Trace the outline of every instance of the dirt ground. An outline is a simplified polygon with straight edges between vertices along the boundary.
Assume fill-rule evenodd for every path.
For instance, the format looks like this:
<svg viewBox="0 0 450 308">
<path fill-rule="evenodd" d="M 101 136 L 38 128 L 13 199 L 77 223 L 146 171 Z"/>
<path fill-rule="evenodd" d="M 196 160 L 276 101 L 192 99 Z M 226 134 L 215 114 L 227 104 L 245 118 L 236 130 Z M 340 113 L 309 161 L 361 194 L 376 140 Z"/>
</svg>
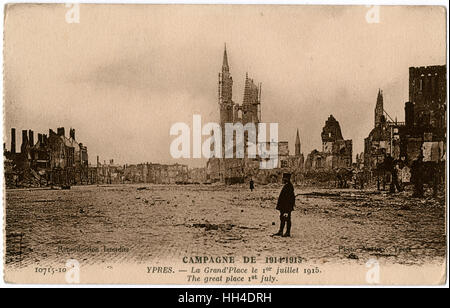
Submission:
<svg viewBox="0 0 450 308">
<path fill-rule="evenodd" d="M 74 258 L 86 264 L 96 264 L 104 262 L 131 262 L 140 263 L 172 259 L 180 260 L 185 256 L 240 256 L 244 255 L 300 257 L 310 262 L 365 262 L 373 256 L 388 263 L 403 264 L 421 264 L 431 262 L 443 262 L 446 252 L 445 219 L 445 201 L 443 192 L 437 199 L 410 199 L 411 191 L 391 195 L 370 190 L 337 190 L 296 187 L 296 209 L 292 214 L 293 227 L 291 238 L 272 237 L 279 227 L 279 215 L 275 208 L 281 185 L 258 187 L 252 192 L 245 186 L 201 185 L 121 185 L 115 186 L 84 186 L 74 187 L 70 190 L 6 190 L 6 265 L 17 267 L 43 264 Z"/>
</svg>

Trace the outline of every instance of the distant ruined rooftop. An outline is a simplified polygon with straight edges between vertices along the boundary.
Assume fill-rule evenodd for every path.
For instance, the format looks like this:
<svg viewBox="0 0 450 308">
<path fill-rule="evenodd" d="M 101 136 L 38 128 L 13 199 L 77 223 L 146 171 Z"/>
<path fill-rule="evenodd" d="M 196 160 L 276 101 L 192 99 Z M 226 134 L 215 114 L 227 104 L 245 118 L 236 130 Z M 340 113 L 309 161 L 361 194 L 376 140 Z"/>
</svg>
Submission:
<svg viewBox="0 0 450 308">
<path fill-rule="evenodd" d="M 328 119 L 326 120 L 325 125 L 323 128 L 321 136 L 322 138 L 322 142 L 333 142 L 344 139 L 342 135 L 342 134 L 339 122 L 335 119 L 333 115 L 330 115 Z"/>
</svg>

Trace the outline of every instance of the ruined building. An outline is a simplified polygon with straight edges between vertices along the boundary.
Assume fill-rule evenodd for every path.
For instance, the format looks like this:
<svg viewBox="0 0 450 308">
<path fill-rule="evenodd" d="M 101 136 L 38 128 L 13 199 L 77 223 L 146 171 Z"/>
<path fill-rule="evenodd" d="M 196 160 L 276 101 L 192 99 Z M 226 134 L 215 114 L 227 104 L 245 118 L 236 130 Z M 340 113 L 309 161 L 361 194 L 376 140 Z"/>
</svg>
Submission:
<svg viewBox="0 0 450 308">
<path fill-rule="evenodd" d="M 343 168 L 350 168 L 352 165 L 352 140 L 344 140 L 339 122 L 331 114 L 326 121 L 321 133 L 322 143 L 322 151 L 314 150 L 307 157 L 305 164 L 305 169 L 310 170 L 316 170 L 320 169 L 325 170 L 331 170 Z"/>
<path fill-rule="evenodd" d="M 88 159 L 87 148 L 81 143 L 77 142 L 74 129 L 70 129 L 68 138 L 63 127 L 57 129 L 56 134 L 53 130 L 49 129 L 48 146 L 50 157 L 49 161 L 50 165 L 50 170 L 49 172 L 52 183 L 80 184 L 87 183 L 88 179 Z"/>
<path fill-rule="evenodd" d="M 65 134 L 65 129 L 62 127 L 55 132 L 50 129 L 48 134 L 37 134 L 37 142 L 33 130 L 22 130 L 22 142 L 19 154 L 16 150 L 16 132 L 15 128 L 11 128 L 11 150 L 4 153 L 5 158 L 8 162 L 9 169 L 4 171 L 11 186 L 37 186 L 55 184 L 59 185 L 88 184 L 88 156 L 87 149 L 82 143 L 78 143 L 75 137 L 75 129 L 70 129 L 69 138 Z"/>
<path fill-rule="evenodd" d="M 446 143 L 446 66 L 430 66 L 426 67 L 409 67 L 409 101 L 405 103 L 405 122 L 399 122 L 391 118 L 386 112 L 383 105 L 383 93 L 379 90 L 375 111 L 375 126 L 365 140 L 364 159 L 364 166 L 369 172 L 378 168 L 382 163 L 387 155 L 391 155 L 395 159 L 405 159 L 409 166 L 422 153 L 425 162 L 439 162 L 445 160 Z"/>
<path fill-rule="evenodd" d="M 446 86 L 447 82 L 445 65 L 439 66 L 415 67 L 409 67 L 409 102 L 405 103 L 405 128 L 402 134 L 402 154 L 410 162 L 416 159 L 421 152 L 424 157 L 424 161 L 440 162 L 445 160 L 446 146 L 446 132 L 447 128 L 446 117 Z"/>
<path fill-rule="evenodd" d="M 227 50 L 225 48 L 223 56 L 222 66 L 222 70 L 219 74 L 218 91 L 218 101 L 220 109 L 220 123 L 222 131 L 223 148 L 225 145 L 225 127 L 226 123 L 245 125 L 251 123 L 255 125 L 256 129 L 256 136 L 249 136 L 249 132 L 245 130 L 243 140 L 244 158 L 236 158 L 236 149 L 238 145 L 234 134 L 233 147 L 233 158 L 213 158 L 208 160 L 206 170 L 206 177 L 209 182 L 224 182 L 229 184 L 238 183 L 242 183 L 251 178 L 260 183 L 275 182 L 280 182 L 283 172 L 289 172 L 295 174 L 302 172 L 304 164 L 304 158 L 301 152 L 301 145 L 299 132 L 297 131 L 295 146 L 295 155 L 289 155 L 289 142 L 272 140 L 257 145 L 268 149 L 278 148 L 278 162 L 273 168 L 265 169 L 260 169 L 260 164 L 263 158 L 258 155 L 253 158 L 249 157 L 248 152 L 249 143 L 253 138 L 257 143 L 258 139 L 258 125 L 261 121 L 261 83 L 257 84 L 246 73 L 244 92 L 242 104 L 234 103 L 232 94 L 233 80 L 230 73 Z M 225 154 L 224 148 L 222 153 Z"/>
<path fill-rule="evenodd" d="M 261 84 L 256 85 L 252 79 L 248 77 L 248 73 L 246 74 L 243 100 L 242 104 L 235 103 L 232 98 L 232 94 L 233 80 L 230 73 L 230 68 L 228 62 L 228 58 L 227 51 L 225 46 L 223 57 L 222 71 L 219 75 L 218 92 L 218 97 L 220 109 L 220 121 L 223 133 L 224 131 L 225 123 L 241 123 L 244 125 L 248 123 L 253 123 L 257 125 L 261 119 L 260 111 L 261 95 Z"/>
<path fill-rule="evenodd" d="M 295 145 L 295 156 L 297 156 L 298 157 L 302 155 L 301 152 L 301 145 L 299 133 L 299 130 L 297 129 Z"/>
<path fill-rule="evenodd" d="M 284 172 L 288 172 L 294 174 L 300 173 L 303 171 L 304 161 L 304 157 L 301 151 L 301 145 L 300 136 L 297 128 L 295 143 L 295 150 L 294 155 L 289 155 L 289 149 L 288 142 L 280 142 L 278 146 L 279 164 L 278 168 L 282 168 Z"/>
<path fill-rule="evenodd" d="M 399 159 L 401 150 L 400 134 L 406 123 L 392 119 L 384 109 L 384 105 L 383 90 L 378 90 L 377 99 L 374 113 L 375 119 L 374 127 L 371 131 L 369 135 L 364 141 L 364 152 L 363 156 L 364 166 L 367 170 L 374 170 L 383 162 L 385 157 L 389 154 L 395 159 Z"/>
<path fill-rule="evenodd" d="M 374 115 L 375 117 L 374 126 L 376 127 L 380 126 L 385 119 L 384 112 L 384 104 L 383 93 L 381 89 L 379 89 L 378 93 L 377 98 Z"/>
<path fill-rule="evenodd" d="M 322 151 L 325 155 L 325 168 L 332 169 L 342 168 L 346 168 L 351 167 L 352 163 L 352 140 L 344 140 L 339 123 L 331 114 L 326 122 L 321 135 L 322 137 Z"/>
<path fill-rule="evenodd" d="M 432 132 L 436 135 L 440 135 L 445 132 L 446 124 L 446 65 L 440 66 L 416 67 L 409 67 L 409 102 L 412 103 L 412 109 L 408 116 L 412 123 L 407 123 L 423 129 Z"/>
<path fill-rule="evenodd" d="M 224 137 L 225 123 L 234 123 L 234 103 L 232 99 L 232 94 L 233 80 L 231 76 L 229 68 L 227 52 L 225 47 L 223 58 L 222 71 L 219 75 L 218 91 L 218 95 L 220 110 L 220 122 L 222 130 L 222 137 Z M 224 140 L 224 138 L 221 139 Z"/>
<path fill-rule="evenodd" d="M 114 162 L 114 159 L 110 159 L 109 162 L 105 161 L 102 164 L 97 156 L 97 165 L 89 167 L 94 173 L 95 183 L 100 184 L 135 184 L 139 183 L 146 184 L 184 184 L 189 182 L 189 171 L 187 165 L 177 164 L 165 164 L 151 163 L 129 164 L 121 165 Z"/>
<path fill-rule="evenodd" d="M 253 80 L 246 73 L 243 101 L 241 105 L 234 102 L 232 93 L 233 81 L 230 71 L 226 47 L 225 45 L 222 64 L 222 70 L 219 74 L 218 91 L 218 100 L 220 111 L 220 123 L 222 130 L 222 155 L 225 155 L 225 123 L 233 124 L 240 123 L 244 125 L 251 123 L 255 124 L 256 128 L 261 119 L 260 109 L 261 97 L 261 84 L 256 85 Z M 234 135 L 233 146 L 233 158 L 213 158 L 208 161 L 207 166 L 209 179 L 214 182 L 219 181 L 230 183 L 243 182 L 245 177 L 245 171 L 249 166 L 254 164 L 257 159 L 249 159 L 247 153 L 249 137 L 246 130 L 244 136 L 243 145 L 237 143 Z M 245 159 L 240 158 L 236 158 L 236 147 L 243 146 Z M 255 136 L 250 137 L 257 139 L 257 131 Z"/>
<path fill-rule="evenodd" d="M 256 85 L 252 79 L 248 77 L 248 73 L 246 73 L 243 100 L 242 104 L 234 103 L 232 96 L 233 80 L 230 71 L 226 46 L 225 47 L 223 56 L 222 71 L 219 75 L 218 90 L 218 101 L 220 109 L 220 123 L 222 130 L 222 143 L 223 149 L 222 153 L 225 153 L 225 124 L 228 123 L 233 124 L 240 123 L 244 125 L 252 123 L 257 127 L 261 120 L 260 108 L 261 100 L 261 84 Z M 247 130 L 244 137 L 244 148 L 245 156 L 247 156 L 247 145 L 249 138 Z M 233 154 L 236 154 L 236 140 L 234 140 L 233 147 Z M 251 136 L 257 140 L 257 131 L 256 136 Z"/>
<path fill-rule="evenodd" d="M 192 168 L 188 170 L 188 182 L 192 184 L 201 184 L 206 182 L 207 180 L 207 171 L 205 167 L 201 168 Z"/>
</svg>

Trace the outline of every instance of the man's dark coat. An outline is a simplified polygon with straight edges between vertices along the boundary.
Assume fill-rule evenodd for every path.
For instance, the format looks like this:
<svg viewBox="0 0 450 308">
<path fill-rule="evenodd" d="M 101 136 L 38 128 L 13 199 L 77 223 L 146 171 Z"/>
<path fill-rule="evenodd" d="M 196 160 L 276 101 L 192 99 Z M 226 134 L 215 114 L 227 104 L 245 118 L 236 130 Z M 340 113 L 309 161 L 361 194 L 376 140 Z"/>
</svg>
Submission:
<svg viewBox="0 0 450 308">
<path fill-rule="evenodd" d="M 279 196 L 276 209 L 283 213 L 287 213 L 293 211 L 295 203 L 295 197 L 293 184 L 289 182 L 289 183 L 285 184 Z"/>
</svg>

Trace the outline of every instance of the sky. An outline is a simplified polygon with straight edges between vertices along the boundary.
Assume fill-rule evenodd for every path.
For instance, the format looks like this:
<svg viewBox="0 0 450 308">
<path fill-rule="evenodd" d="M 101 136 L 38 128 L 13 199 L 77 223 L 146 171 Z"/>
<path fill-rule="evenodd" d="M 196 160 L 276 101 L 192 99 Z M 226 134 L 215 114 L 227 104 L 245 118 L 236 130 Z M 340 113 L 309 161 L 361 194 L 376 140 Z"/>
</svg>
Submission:
<svg viewBox="0 0 450 308">
<path fill-rule="evenodd" d="M 203 123 L 220 120 L 217 90 L 218 73 L 221 69 L 224 43 L 226 43 L 231 75 L 234 81 L 233 100 L 242 104 L 245 74 L 262 84 L 262 122 L 279 122 L 279 140 L 289 141 L 292 154 L 298 128 L 304 156 L 314 149 L 321 150 L 321 130 L 331 113 L 339 122 L 345 139 L 352 139 L 354 156 L 364 150 L 364 140 L 374 125 L 374 111 L 378 90 L 383 89 L 385 109 L 393 118 L 404 119 L 404 104 L 408 99 L 408 67 L 446 64 L 446 15 L 443 7 L 380 7 L 379 23 L 367 23 L 366 16 L 369 9 L 365 6 L 346 6 L 190 5 L 80 5 L 79 23 L 66 23 L 66 14 L 69 9 L 64 4 L 36 5 L 9 5 L 5 13 L 4 72 L 4 140 L 10 149 L 10 127 L 16 128 L 18 150 L 21 143 L 21 129 L 33 129 L 37 135 L 62 126 L 75 128 L 77 140 L 88 147 L 90 161 L 114 159 L 118 163 L 186 163 L 192 166 L 204 166 L 205 159 L 177 160 L 170 156 L 170 144 L 175 137 L 169 135 L 170 127 L 177 122 L 185 122 L 192 128 L 192 114 L 201 114 Z"/>
</svg>

